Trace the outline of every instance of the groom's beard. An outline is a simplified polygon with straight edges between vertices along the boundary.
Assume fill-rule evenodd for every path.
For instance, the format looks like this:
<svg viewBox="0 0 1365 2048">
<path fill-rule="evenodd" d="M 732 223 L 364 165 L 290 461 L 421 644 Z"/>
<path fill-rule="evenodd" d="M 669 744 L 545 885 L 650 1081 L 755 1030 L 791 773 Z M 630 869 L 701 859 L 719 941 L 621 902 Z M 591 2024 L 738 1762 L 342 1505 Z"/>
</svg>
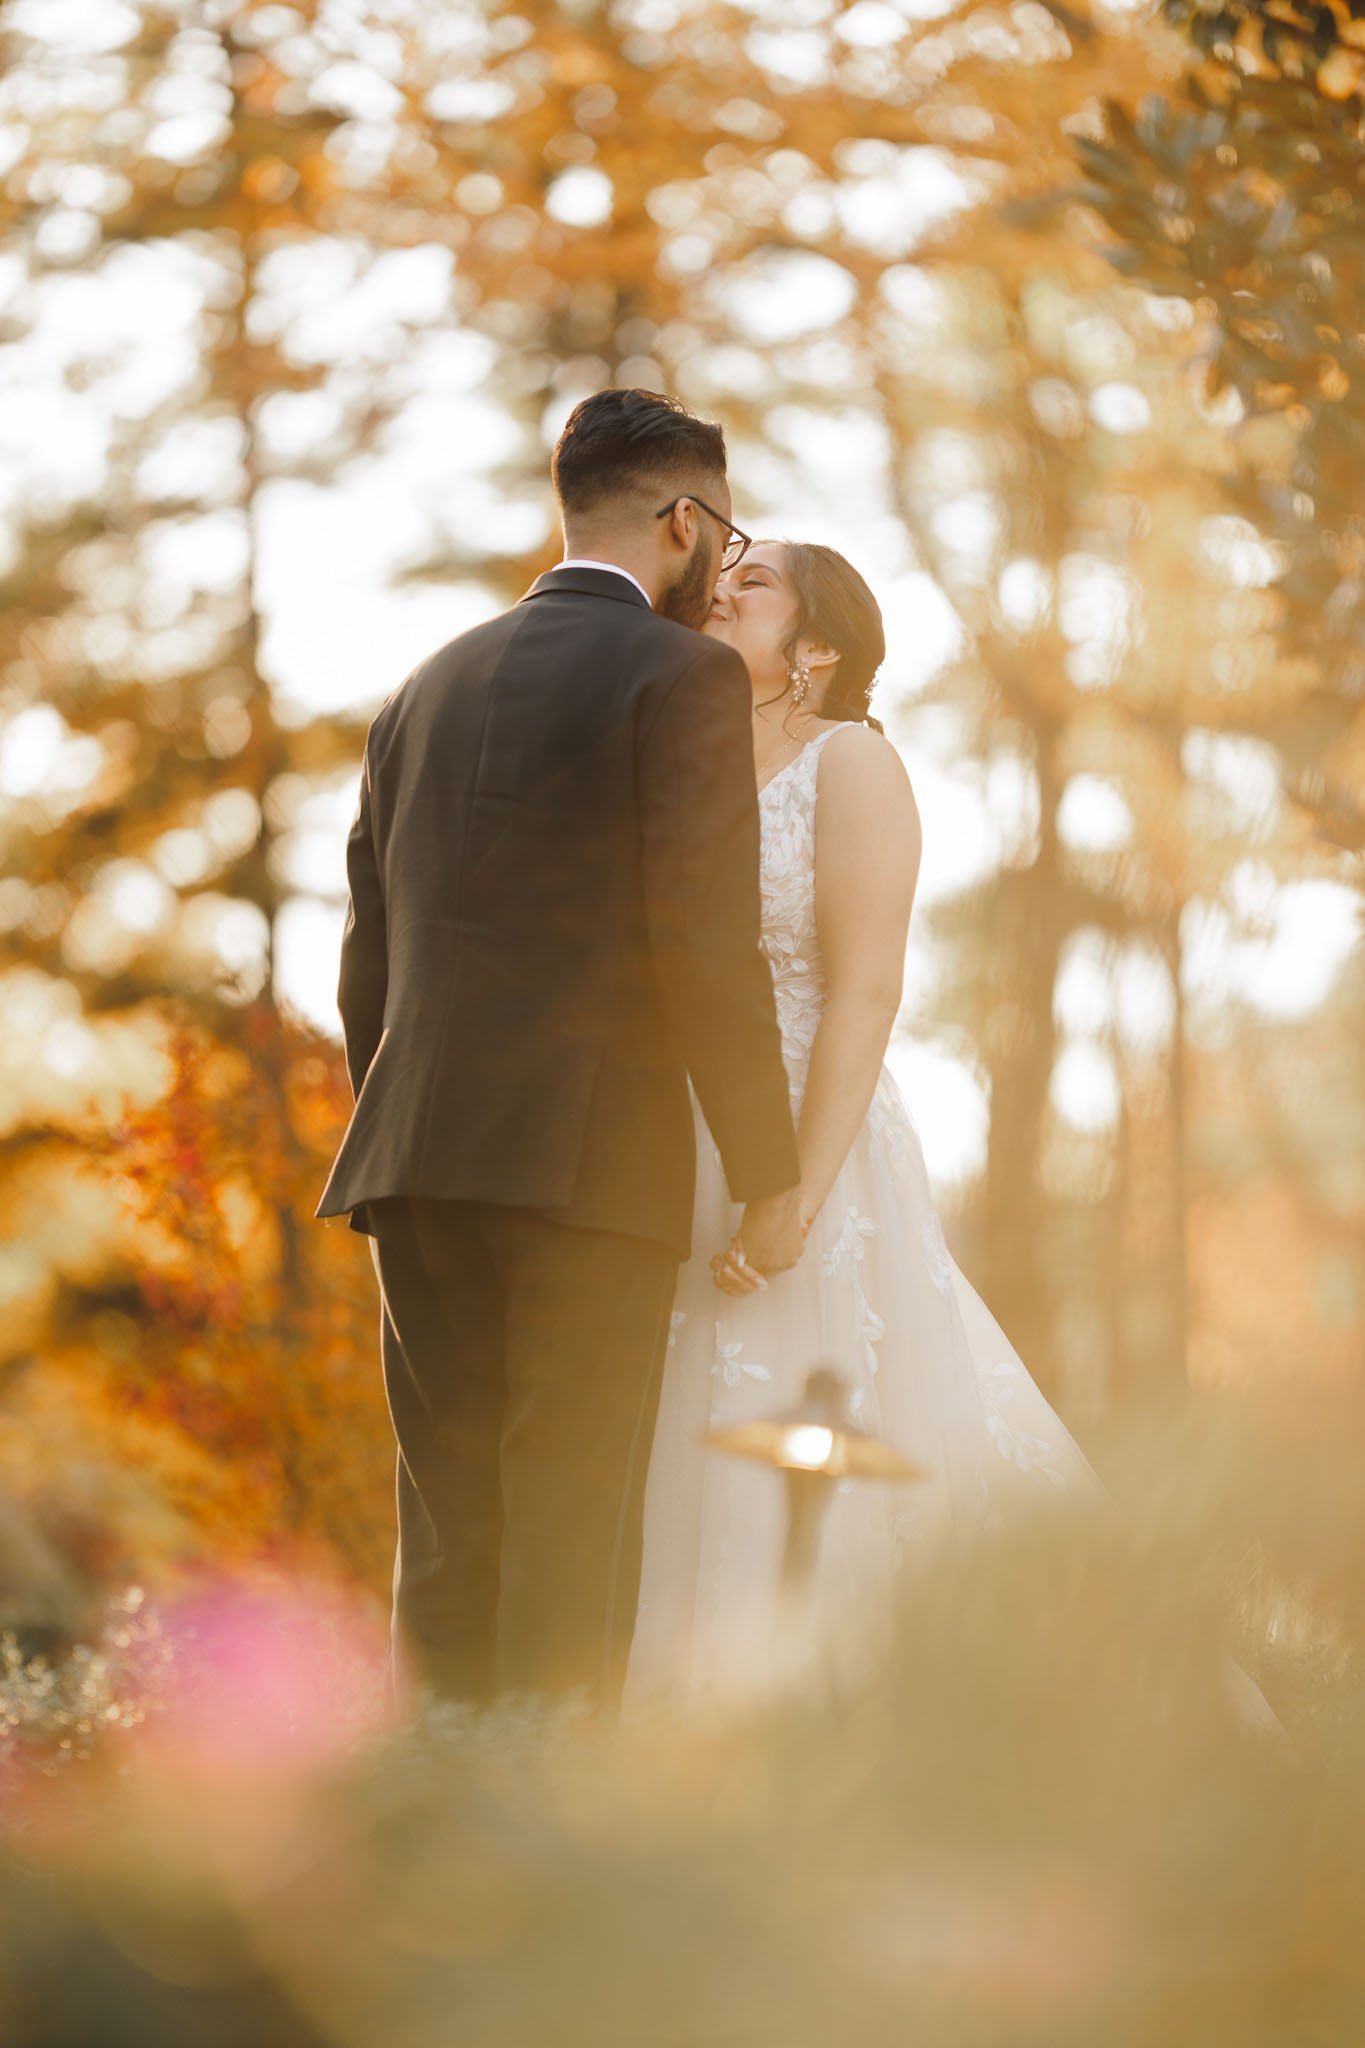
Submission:
<svg viewBox="0 0 1365 2048">
<path fill-rule="evenodd" d="M 716 578 L 714 572 L 714 538 L 708 533 L 699 535 L 697 544 L 677 580 L 664 591 L 656 607 L 661 614 L 694 629 L 700 630 L 709 614 Z"/>
</svg>

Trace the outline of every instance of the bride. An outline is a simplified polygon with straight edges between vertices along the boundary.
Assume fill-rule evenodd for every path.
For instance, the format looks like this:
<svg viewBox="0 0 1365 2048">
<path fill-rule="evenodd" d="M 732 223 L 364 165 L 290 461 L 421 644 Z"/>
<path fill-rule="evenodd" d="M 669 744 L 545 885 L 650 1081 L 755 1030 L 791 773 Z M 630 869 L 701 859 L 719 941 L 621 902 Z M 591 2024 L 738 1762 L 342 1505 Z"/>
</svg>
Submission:
<svg viewBox="0 0 1365 2048">
<path fill-rule="evenodd" d="M 702 1448 L 703 1432 L 794 1409 L 811 1367 L 831 1364 L 843 1380 L 850 1419 L 929 1470 L 915 1486 L 841 1481 L 823 1519 L 815 1600 L 828 1618 L 876 1612 L 875 1589 L 938 1530 L 976 1526 L 1013 1486 L 1095 1489 L 1092 1470 L 949 1253 L 935 1210 L 918 1135 L 884 1060 L 900 1001 L 907 932 L 921 853 L 920 824 L 906 772 L 868 707 L 885 644 L 879 608 L 862 577 L 833 549 L 799 542 L 758 542 L 719 582 L 706 630 L 742 654 L 753 681 L 755 766 L 759 786 L 763 931 L 798 1131 L 806 1251 L 800 1265 L 767 1281 L 747 1263 L 718 1153 L 696 1106 L 698 1170 L 693 1257 L 681 1270 L 646 1495 L 643 1571 L 627 1696 L 697 1696 L 767 1683 L 775 1675 L 771 1629 L 783 1542 L 784 1502 L 780 1476 Z"/>
</svg>

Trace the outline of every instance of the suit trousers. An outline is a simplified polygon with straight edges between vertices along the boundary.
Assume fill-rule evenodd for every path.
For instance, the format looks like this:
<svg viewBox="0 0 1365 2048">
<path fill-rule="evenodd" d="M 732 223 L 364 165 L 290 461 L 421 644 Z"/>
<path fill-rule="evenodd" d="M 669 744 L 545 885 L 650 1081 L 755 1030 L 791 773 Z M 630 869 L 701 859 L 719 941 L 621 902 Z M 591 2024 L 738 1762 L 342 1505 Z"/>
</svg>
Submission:
<svg viewBox="0 0 1365 2048">
<path fill-rule="evenodd" d="M 645 1485 L 678 1270 L 677 1254 L 654 1241 L 566 1226 L 537 1211 L 472 1202 L 392 1197 L 370 1205 L 383 1308 L 382 1355 L 387 1398 L 397 1440 L 398 1545 L 394 1577 L 394 1677 L 400 1694 L 415 1680 L 454 1700 L 485 1703 L 500 1693 L 579 1694 L 607 1708 L 619 1702 L 638 1598 Z"/>
</svg>

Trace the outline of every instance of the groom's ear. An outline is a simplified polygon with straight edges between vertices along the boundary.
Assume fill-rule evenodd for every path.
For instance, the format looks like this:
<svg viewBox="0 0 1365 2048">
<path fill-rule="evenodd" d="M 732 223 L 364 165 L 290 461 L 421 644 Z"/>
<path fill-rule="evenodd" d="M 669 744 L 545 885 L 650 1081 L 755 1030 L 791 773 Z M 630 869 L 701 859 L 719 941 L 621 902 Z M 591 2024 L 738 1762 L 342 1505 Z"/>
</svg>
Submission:
<svg viewBox="0 0 1365 2048">
<path fill-rule="evenodd" d="M 688 498 L 682 498 L 675 505 L 667 521 L 659 522 L 683 550 L 689 551 L 695 542 L 700 516 L 694 503 Z"/>
</svg>

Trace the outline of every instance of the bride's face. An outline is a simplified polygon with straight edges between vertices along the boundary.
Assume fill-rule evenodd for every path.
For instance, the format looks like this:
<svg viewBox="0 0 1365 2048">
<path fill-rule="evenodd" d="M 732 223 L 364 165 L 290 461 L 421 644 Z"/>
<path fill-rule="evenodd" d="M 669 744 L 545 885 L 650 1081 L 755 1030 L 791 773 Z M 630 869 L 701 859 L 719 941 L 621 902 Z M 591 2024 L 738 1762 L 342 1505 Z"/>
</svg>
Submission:
<svg viewBox="0 0 1365 2048">
<path fill-rule="evenodd" d="M 797 596 L 785 575 L 782 546 L 772 542 L 753 545 L 734 569 L 724 572 L 718 580 L 710 614 L 702 630 L 735 648 L 745 661 L 756 689 L 781 689 L 786 676 L 786 649 L 797 609 Z"/>
</svg>

